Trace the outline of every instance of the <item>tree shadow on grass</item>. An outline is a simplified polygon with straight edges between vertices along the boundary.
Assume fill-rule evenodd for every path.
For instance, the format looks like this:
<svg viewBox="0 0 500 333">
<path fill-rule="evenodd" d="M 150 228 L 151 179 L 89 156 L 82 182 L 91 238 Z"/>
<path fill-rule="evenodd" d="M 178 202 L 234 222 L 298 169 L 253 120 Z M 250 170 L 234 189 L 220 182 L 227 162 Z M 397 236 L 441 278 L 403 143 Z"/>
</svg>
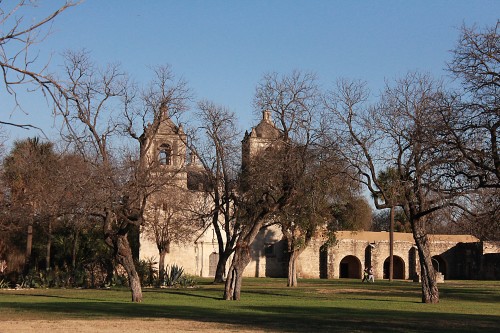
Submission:
<svg viewBox="0 0 500 333">
<path fill-rule="evenodd" d="M 248 289 L 250 290 L 243 290 L 242 293 L 247 294 L 259 295 L 266 296 L 288 297 L 297 297 L 297 295 L 292 295 L 288 293 L 280 292 L 276 292 L 276 290 L 270 290 L 272 289 L 264 290 L 254 290 Z"/>
<path fill-rule="evenodd" d="M 7 309 L 11 308 L 16 311 L 26 311 L 57 318 L 100 319 L 144 319 L 149 318 L 158 319 L 165 318 L 239 325 L 265 331 L 288 332 L 443 332 L 470 332 L 474 331 L 489 332 L 497 332 L 500 317 L 494 316 L 470 315 L 429 312 L 416 312 L 373 309 L 368 310 L 333 307 L 326 304 L 322 306 L 269 306 L 249 305 L 242 302 L 227 302 L 222 306 L 205 305 L 201 302 L 190 305 L 173 305 L 143 304 L 119 302 L 49 302 L 33 302 L 28 303 L 12 302 L 2 302 L 2 308 Z"/>
<path fill-rule="evenodd" d="M 14 296 L 29 297 L 52 298 L 53 298 L 65 300 L 80 300 L 89 301 L 100 302 L 104 302 L 108 301 L 107 299 L 103 298 L 99 298 L 79 297 L 72 296 L 54 295 L 47 294 L 23 293 L 12 293 L 8 295 L 10 295 Z"/>
<path fill-rule="evenodd" d="M 215 296 L 203 295 L 199 293 L 188 292 L 178 291 L 180 290 L 175 290 L 161 289 L 161 292 L 165 294 L 178 295 L 186 296 L 190 297 L 201 298 L 217 300 L 221 299 L 220 295 L 219 297 Z M 152 292 L 158 292 L 157 290 L 153 290 Z M 146 293 L 148 292 L 146 291 L 142 291 Z"/>
<path fill-rule="evenodd" d="M 441 295 L 443 299 L 449 299 L 463 301 L 471 301 L 480 302 L 482 301 L 495 302 L 500 305 L 500 293 L 498 289 L 492 289 L 488 290 L 482 289 L 463 289 L 454 287 L 456 288 L 440 288 Z"/>
</svg>

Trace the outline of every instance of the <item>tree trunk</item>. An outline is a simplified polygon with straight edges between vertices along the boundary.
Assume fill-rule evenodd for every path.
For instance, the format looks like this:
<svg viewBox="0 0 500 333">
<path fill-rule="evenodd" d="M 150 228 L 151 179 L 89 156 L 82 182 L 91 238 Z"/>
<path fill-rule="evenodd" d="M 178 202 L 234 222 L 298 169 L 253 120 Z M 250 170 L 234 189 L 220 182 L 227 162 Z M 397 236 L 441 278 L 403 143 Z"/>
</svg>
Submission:
<svg viewBox="0 0 500 333">
<path fill-rule="evenodd" d="M 77 229 L 74 233 L 73 243 L 72 246 L 72 259 L 71 266 L 73 270 L 76 268 L 77 253 L 78 247 L 78 241 L 79 233 Z"/>
<path fill-rule="evenodd" d="M 417 220 L 419 221 L 413 221 L 412 226 L 414 238 L 419 256 L 421 271 L 422 295 L 422 303 L 430 303 L 434 304 L 439 302 L 439 293 L 436 281 L 436 276 L 435 271 L 432 265 L 432 260 L 429 246 L 428 237 L 423 226 L 423 221 Z"/>
<path fill-rule="evenodd" d="M 389 273 L 389 282 L 393 281 L 394 261 L 394 217 L 395 211 L 394 213 L 395 208 L 393 204 L 390 209 L 390 252 Z"/>
<path fill-rule="evenodd" d="M 439 293 L 436 281 L 436 275 L 429 256 L 427 260 L 424 261 L 419 251 L 421 271 L 422 291 L 422 302 L 425 303 L 433 303 L 431 304 L 439 303 Z"/>
<path fill-rule="evenodd" d="M 219 256 L 214 281 L 214 283 L 223 283 L 224 281 L 225 270 L 227 262 L 231 254 L 232 253 L 228 251 L 224 251 L 219 254 Z"/>
<path fill-rule="evenodd" d="M 297 265 L 298 251 L 292 251 L 290 254 L 290 258 L 288 261 L 288 277 L 286 285 L 288 287 L 297 287 Z"/>
<path fill-rule="evenodd" d="M 27 228 L 27 236 L 26 245 L 25 260 L 23 272 L 24 275 L 27 275 L 29 273 L 31 266 L 31 261 L 33 238 L 33 223 L 34 222 L 30 221 Z"/>
<path fill-rule="evenodd" d="M 224 298 L 226 300 L 240 300 L 240 296 L 242 283 L 242 279 L 244 270 L 250 261 L 251 260 L 249 247 L 246 243 L 245 245 L 239 246 L 236 247 L 231 266 L 230 266 L 228 274 L 225 285 Z"/>
<path fill-rule="evenodd" d="M 118 262 L 123 266 L 127 273 L 132 294 L 132 302 L 142 302 L 142 290 L 140 280 L 136 270 L 135 265 L 133 259 L 131 248 L 127 238 L 127 234 L 119 234 L 114 237 L 113 242 L 115 246 L 115 256 Z"/>
<path fill-rule="evenodd" d="M 224 243 L 219 225 L 218 220 L 219 209 L 217 208 L 212 218 L 212 223 L 218 242 L 219 256 L 217 264 L 216 271 L 214 279 L 214 283 L 223 283 L 224 279 L 225 269 L 227 262 L 229 256 L 226 255 L 224 247 Z M 218 200 L 217 198 L 216 196 L 216 200 Z M 217 191 L 216 194 L 217 196 Z"/>
<path fill-rule="evenodd" d="M 276 205 L 271 209 L 263 209 L 249 224 L 249 229 L 245 232 L 242 231 L 239 235 L 236 245 L 231 265 L 229 269 L 225 285 L 224 296 L 224 300 L 239 300 L 241 291 L 242 279 L 244 270 L 251 260 L 250 250 L 250 246 L 254 241 L 262 226 L 263 222 L 267 215 L 275 211 L 280 206 Z"/>
<path fill-rule="evenodd" d="M 297 287 L 298 284 L 297 279 L 297 260 L 299 256 L 300 252 L 299 250 L 294 250 L 290 252 L 290 254 L 288 266 L 287 287 Z"/>
<path fill-rule="evenodd" d="M 48 225 L 47 235 L 46 254 L 46 271 L 50 271 L 51 263 L 51 253 L 52 233 L 52 218 L 49 218 Z"/>
<path fill-rule="evenodd" d="M 158 281 L 159 285 L 160 286 L 164 284 L 165 274 L 165 259 L 167 252 L 166 250 L 161 250 L 163 251 L 159 251 L 159 277 Z"/>
</svg>

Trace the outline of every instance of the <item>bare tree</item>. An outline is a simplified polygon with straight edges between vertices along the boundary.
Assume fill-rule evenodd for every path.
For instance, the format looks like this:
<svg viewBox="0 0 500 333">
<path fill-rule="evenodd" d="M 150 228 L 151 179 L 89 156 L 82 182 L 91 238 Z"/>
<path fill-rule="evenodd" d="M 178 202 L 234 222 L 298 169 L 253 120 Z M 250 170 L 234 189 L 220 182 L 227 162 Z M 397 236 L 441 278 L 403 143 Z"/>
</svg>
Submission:
<svg viewBox="0 0 500 333">
<path fill-rule="evenodd" d="M 95 168 L 99 170 L 100 177 L 96 179 L 98 187 L 102 188 L 104 200 L 95 210 L 92 214 L 101 218 L 104 223 L 104 231 L 106 242 L 114 251 L 116 259 L 124 268 L 127 272 L 132 293 L 132 301 L 139 303 L 142 299 L 142 292 L 139 278 L 134 265 L 132 254 L 127 235 L 133 225 L 139 226 L 142 221 L 142 198 L 134 192 L 129 193 L 130 183 L 126 181 L 134 170 L 132 165 L 125 163 L 122 168 L 118 168 L 113 157 L 110 142 L 118 127 L 112 111 L 115 107 L 119 107 L 126 96 L 129 88 L 127 77 L 117 65 L 111 65 L 104 69 L 99 68 L 93 63 L 85 52 L 67 52 L 65 68 L 67 79 L 67 84 L 64 88 L 64 94 L 69 97 L 67 107 L 62 115 L 64 119 L 68 130 L 66 136 L 84 156 L 93 160 Z"/>
<path fill-rule="evenodd" d="M 438 303 L 439 294 L 432 265 L 427 234 L 428 225 L 432 223 L 432 213 L 454 204 L 461 193 L 455 179 L 443 171 L 452 162 L 440 153 L 442 146 L 440 139 L 439 112 L 442 93 L 438 84 L 425 75 L 410 73 L 405 77 L 396 81 L 392 86 L 388 84 L 382 95 L 380 103 L 374 107 L 367 107 L 366 102 L 368 95 L 363 82 L 340 80 L 336 91 L 329 96 L 328 108 L 332 111 L 336 125 L 334 139 L 342 145 L 341 150 L 350 164 L 373 195 L 375 206 L 379 209 L 390 208 L 394 206 L 402 207 L 411 225 L 420 260 L 422 287 L 422 301 L 426 303 Z M 393 167 L 395 175 L 391 179 L 391 186 L 386 185 L 378 170 L 386 170 Z M 397 187 L 397 196 L 391 189 Z"/>
<path fill-rule="evenodd" d="M 500 87 L 500 37 L 498 33 L 500 26 L 500 21 L 493 27 L 489 27 L 481 30 L 474 27 L 470 28 L 463 26 L 457 45 L 452 51 L 453 59 L 447 66 L 453 76 L 461 82 L 462 90 L 455 93 L 441 109 L 443 126 L 446 131 L 447 149 L 457 156 L 453 170 L 458 177 L 466 178 L 472 187 L 500 187 L 500 159 L 498 149 L 498 138 L 500 134 L 500 109 L 499 105 Z"/>
<path fill-rule="evenodd" d="M 34 22 L 26 17 L 29 8 L 38 6 L 35 1 L 22 0 L 9 4 L 3 2 L 0 11 L 0 61 L 3 83 L 6 91 L 13 96 L 17 107 L 21 106 L 17 95 L 16 86 L 27 85 L 29 90 L 41 90 L 42 94 L 53 102 L 59 103 L 58 95 L 62 90 L 60 85 L 48 71 L 48 62 L 39 64 L 39 53 L 36 49 L 36 45 L 44 41 L 50 33 L 50 27 L 56 17 L 69 8 L 77 5 L 80 1 L 67 1 L 53 12 L 47 16 Z M 37 127 L 30 124 L 17 124 L 0 120 L 0 124 L 15 126 L 26 129 Z"/>
<path fill-rule="evenodd" d="M 297 275 L 297 262 L 300 255 L 306 248 L 314 237 L 322 235 L 325 240 L 332 238 L 332 233 L 349 224 L 355 225 L 357 221 L 349 221 L 354 215 L 352 210 L 348 212 L 342 209 L 347 204 L 353 201 L 354 192 L 358 192 L 358 185 L 344 173 L 345 166 L 336 154 L 330 154 L 329 150 L 318 146 L 307 151 L 298 150 L 296 157 L 287 159 L 289 169 L 297 168 L 296 172 L 289 170 L 289 174 L 294 174 L 296 185 L 295 194 L 288 204 L 275 213 L 271 219 L 279 225 L 287 242 L 289 259 L 288 265 L 287 286 L 294 287 L 298 286 Z M 270 157 L 271 162 L 276 163 L 274 159 Z"/>
<path fill-rule="evenodd" d="M 236 208 L 234 203 L 240 157 L 239 140 L 240 134 L 237 128 L 236 115 L 226 108 L 207 101 L 200 101 L 198 105 L 197 119 L 199 123 L 198 132 L 198 140 L 194 140 L 191 149 L 203 167 L 207 184 L 204 185 L 210 190 L 206 193 L 210 196 L 209 205 L 202 205 L 206 209 L 198 212 L 201 220 L 208 218 L 214 229 L 217 238 L 219 258 L 213 283 L 224 283 L 227 262 L 234 250 L 241 223 L 236 218 Z"/>
<path fill-rule="evenodd" d="M 141 91 L 139 105 L 133 104 L 134 94 L 127 95 L 122 124 L 123 132 L 139 144 L 139 155 L 134 177 L 135 181 L 135 191 L 141 199 L 141 210 L 149 217 L 143 222 L 144 230 L 157 245 L 160 257 L 159 268 L 161 282 L 164 276 L 164 260 L 166 255 L 170 250 L 170 244 L 181 244 L 189 240 L 189 230 L 193 232 L 193 225 L 190 221 L 189 213 L 193 199 L 189 192 L 176 184 L 176 175 L 184 170 L 184 166 L 180 166 L 174 170 L 166 171 L 159 162 L 155 152 L 154 143 L 161 128 L 165 127 L 177 133 L 179 141 L 185 140 L 182 128 L 174 125 L 170 119 L 180 117 L 185 110 L 191 97 L 186 81 L 177 79 L 168 65 L 153 67 L 154 77 L 146 88 Z M 176 156 L 184 160 L 185 156 Z"/>
<path fill-rule="evenodd" d="M 450 232 L 455 233 L 471 234 L 483 241 L 496 241 L 500 240 L 500 190 L 495 188 L 487 188 L 483 189 L 479 189 L 476 193 L 470 194 L 467 198 L 468 211 L 464 212 L 463 210 L 453 212 L 458 216 L 454 217 L 446 227 Z"/>
<path fill-rule="evenodd" d="M 245 138 L 258 137 L 257 132 L 270 135 L 257 151 L 250 150 L 251 155 L 244 159 L 241 189 L 237 203 L 237 217 L 241 224 L 241 230 L 236 243 L 236 247 L 225 285 L 224 300 L 239 300 L 240 296 L 243 272 L 250 261 L 250 247 L 261 228 L 270 223 L 276 223 L 270 218 L 281 209 L 289 204 L 297 194 L 298 185 L 305 173 L 306 168 L 309 164 L 304 160 L 296 167 L 291 165 L 296 161 L 291 157 L 307 155 L 298 153 L 308 151 L 319 138 L 317 134 L 318 124 L 314 111 L 318 104 L 318 90 L 314 74 L 295 71 L 289 75 L 281 76 L 275 73 L 265 75 L 256 90 L 255 103 L 256 110 L 265 110 L 263 121 Z M 272 124 L 271 117 L 276 121 L 277 125 Z"/>
<path fill-rule="evenodd" d="M 70 139 L 81 153 L 89 159 L 93 158 L 94 164 L 100 175 L 98 179 L 103 199 L 94 214 L 104 220 L 104 231 L 106 242 L 114 251 L 116 260 L 126 269 L 132 293 L 132 301 L 139 302 L 143 299 L 139 278 L 134 265 L 131 249 L 127 236 L 131 228 L 138 228 L 143 222 L 149 196 L 163 189 L 173 179 L 171 174 L 166 175 L 162 173 L 156 155 L 149 150 L 161 124 L 169 121 L 169 117 L 181 112 L 186 108 L 187 92 L 185 81 L 176 81 L 168 66 L 154 68 L 155 75 L 150 85 L 140 93 L 136 86 L 121 69 L 118 65 L 114 64 L 101 68 L 93 63 L 86 52 L 67 52 L 65 68 L 68 82 L 64 92 L 68 105 L 63 114 L 67 129 L 66 138 Z M 118 147 L 112 145 L 113 139 L 117 134 L 124 134 L 138 142 L 139 154 L 123 154 L 120 164 L 114 154 Z"/>
</svg>

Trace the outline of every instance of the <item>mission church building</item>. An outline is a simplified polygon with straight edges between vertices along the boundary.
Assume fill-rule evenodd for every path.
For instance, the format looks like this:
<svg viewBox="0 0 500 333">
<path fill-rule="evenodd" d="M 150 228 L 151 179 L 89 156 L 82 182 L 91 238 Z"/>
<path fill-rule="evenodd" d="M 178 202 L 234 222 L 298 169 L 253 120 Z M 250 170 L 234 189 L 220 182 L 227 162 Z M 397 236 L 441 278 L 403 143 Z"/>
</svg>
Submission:
<svg viewBox="0 0 500 333">
<path fill-rule="evenodd" d="M 364 267 L 373 267 L 375 279 L 388 278 L 389 256 L 389 232 L 359 232 L 343 231 L 336 233 L 336 244 L 326 246 L 326 240 L 320 237 L 314 238 L 298 259 L 298 273 L 300 278 L 361 278 Z M 465 235 L 430 235 L 430 248 L 434 266 L 442 279 L 500 279 L 500 244 L 496 242 L 481 242 L 473 236 Z M 171 190 L 187 191 L 191 201 L 202 203 L 206 202 L 208 189 L 203 181 L 204 170 L 196 161 L 193 155 L 186 164 L 186 136 L 181 127 L 174 124 L 170 118 L 166 117 L 162 121 L 147 154 L 150 159 L 157 159 L 163 167 L 162 171 L 171 175 L 175 185 Z M 202 228 L 194 227 L 188 240 L 181 244 L 171 243 L 165 259 L 165 265 L 177 265 L 183 267 L 185 273 L 195 276 L 211 277 L 215 275 L 219 255 L 216 235 L 212 225 Z M 272 226 L 261 231 L 252 245 L 252 260 L 245 269 L 244 276 L 251 277 L 286 277 L 288 261 L 286 253 L 286 243 L 278 226 Z M 242 167 L 244 168 L 252 157 L 268 147 L 280 137 L 280 130 L 274 125 L 269 111 L 263 111 L 260 123 L 246 133 L 242 141 Z M 420 268 L 412 233 L 394 233 L 394 279 L 418 280 Z M 140 259 L 158 259 L 159 255 L 158 247 L 143 227 L 140 236 Z M 157 196 L 152 201 L 162 201 Z"/>
</svg>

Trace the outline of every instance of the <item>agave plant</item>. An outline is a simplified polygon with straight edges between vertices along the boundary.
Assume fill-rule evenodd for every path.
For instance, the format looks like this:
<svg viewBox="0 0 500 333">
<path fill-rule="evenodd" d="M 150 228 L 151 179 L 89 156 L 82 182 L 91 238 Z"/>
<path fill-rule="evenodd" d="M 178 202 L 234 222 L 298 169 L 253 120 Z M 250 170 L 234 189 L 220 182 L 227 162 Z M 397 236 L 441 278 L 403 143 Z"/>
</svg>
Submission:
<svg viewBox="0 0 500 333">
<path fill-rule="evenodd" d="M 165 273 L 165 279 L 164 284 L 167 286 L 171 287 L 176 285 L 179 284 L 181 278 L 184 271 L 182 267 L 181 267 L 174 264 L 172 266 L 168 265 L 166 268 Z"/>
</svg>

